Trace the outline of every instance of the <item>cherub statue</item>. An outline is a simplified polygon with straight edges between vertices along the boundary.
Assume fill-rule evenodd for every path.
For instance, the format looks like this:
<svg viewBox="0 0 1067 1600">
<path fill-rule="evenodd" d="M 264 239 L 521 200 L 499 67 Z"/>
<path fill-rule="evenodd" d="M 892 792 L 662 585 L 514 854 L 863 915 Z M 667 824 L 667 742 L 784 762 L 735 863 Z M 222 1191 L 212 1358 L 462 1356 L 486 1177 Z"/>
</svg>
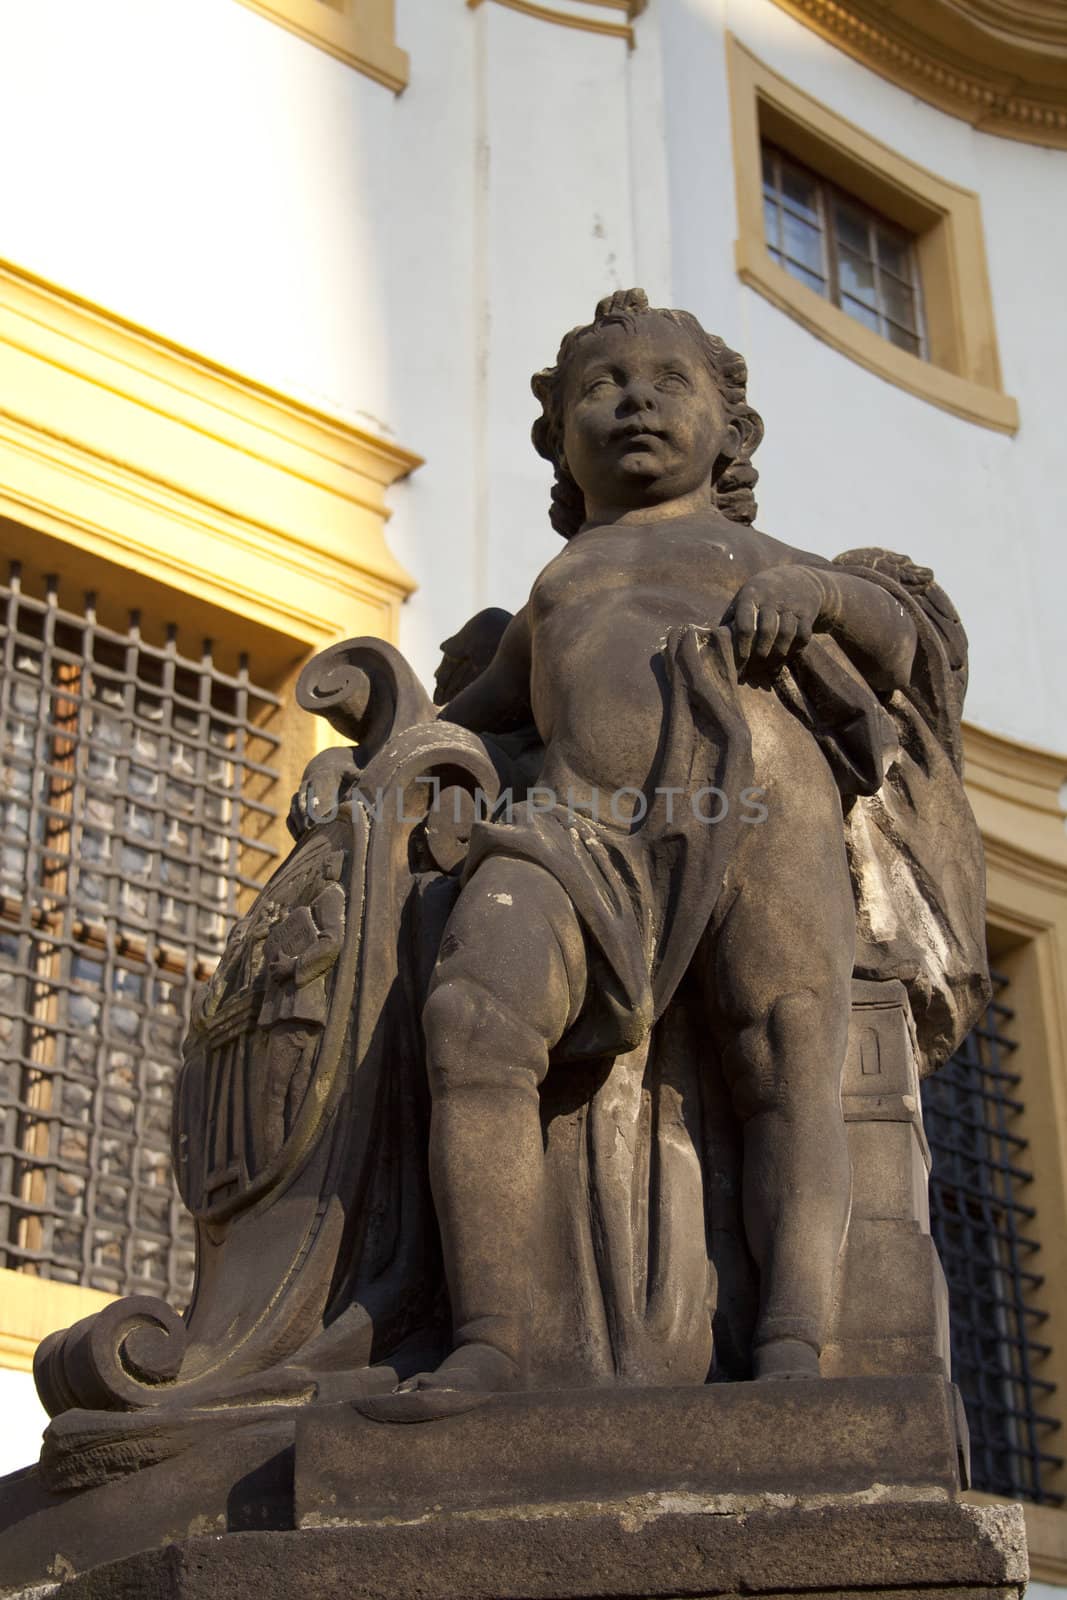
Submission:
<svg viewBox="0 0 1067 1600">
<path fill-rule="evenodd" d="M 532 380 L 543 409 L 533 441 L 556 471 L 552 522 L 568 543 L 537 577 L 527 602 L 508 624 L 489 665 L 441 709 L 441 718 L 487 736 L 535 723 L 544 747 L 537 791 L 506 818 L 475 827 L 461 890 L 442 940 L 423 1017 L 433 1110 L 429 1162 L 453 1312 L 454 1350 L 437 1370 L 409 1380 L 409 1386 L 499 1390 L 525 1384 L 530 1362 L 532 1282 L 545 1195 L 538 1092 L 548 1073 L 639 1047 L 685 980 L 708 1046 L 720 1059 L 743 1130 L 743 1217 L 760 1284 L 752 1370 L 757 1379 L 815 1376 L 826 1335 L 834 1270 L 850 1210 L 850 1171 L 840 1091 L 855 971 L 910 977 L 921 1035 L 941 1054 L 954 1043 L 983 988 L 980 932 L 965 931 L 931 982 L 900 961 L 862 959 L 877 938 L 870 899 L 858 909 L 850 858 L 865 847 L 848 823 L 857 796 L 877 796 L 926 705 L 927 734 L 958 717 L 965 640 L 929 573 L 879 552 L 856 552 L 833 563 L 755 530 L 751 458 L 764 429 L 745 397 L 745 362 L 685 312 L 652 309 L 637 289 L 602 300 L 592 324 L 566 335 L 556 365 Z"/>
<path fill-rule="evenodd" d="M 289 817 L 297 844 L 262 891 L 248 927 L 279 923 L 257 966 L 243 959 L 240 924 L 187 1039 L 175 1106 L 175 1169 L 198 1230 L 198 1284 L 187 1316 L 138 1297 L 43 1342 L 37 1386 L 55 1417 L 45 1450 L 54 1483 L 84 1482 L 87 1434 L 63 1416 L 88 1407 L 122 1462 L 159 1447 L 151 1413 L 350 1398 L 388 1417 L 432 1416 L 507 1389 L 946 1372 L 944 1287 L 925 1218 L 918 1078 L 948 1056 L 987 998 L 981 845 L 959 776 L 967 638 L 933 573 L 899 554 L 859 547 L 830 562 L 753 528 L 759 417 L 747 402 L 745 361 L 684 311 L 651 309 L 641 290 L 610 295 L 532 383 L 542 409 L 532 437 L 555 471 L 552 523 L 566 541 L 517 614 L 483 611 L 446 643 L 433 703 L 397 651 L 377 639 L 342 641 L 305 667 L 297 698 L 349 740 L 312 761 Z M 504 785 L 512 798 L 478 821 L 475 794 Z M 876 1254 L 889 1290 L 881 1308 L 862 1270 Z M 876 1149 L 882 1191 L 859 1164 Z M 444 786 L 438 813 L 426 797 L 426 779 Z M 898 1316 L 894 1283 L 911 1294 Z"/>
</svg>

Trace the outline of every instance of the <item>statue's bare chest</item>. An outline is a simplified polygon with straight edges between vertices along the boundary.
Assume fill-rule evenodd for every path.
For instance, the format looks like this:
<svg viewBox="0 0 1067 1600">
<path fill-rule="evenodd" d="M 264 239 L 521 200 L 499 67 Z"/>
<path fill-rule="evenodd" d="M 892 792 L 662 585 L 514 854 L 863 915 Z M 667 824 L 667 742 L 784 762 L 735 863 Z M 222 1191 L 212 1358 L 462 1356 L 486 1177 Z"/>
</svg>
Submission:
<svg viewBox="0 0 1067 1600">
<path fill-rule="evenodd" d="M 743 583 L 766 562 L 746 530 L 708 530 L 700 526 L 655 526 L 631 530 L 595 529 L 581 535 L 578 542 L 544 570 L 534 585 L 530 606 L 536 623 L 577 605 L 584 611 L 595 607 L 599 599 L 614 607 L 623 596 L 658 610 L 660 602 L 673 608 L 681 597 L 691 597 L 705 615 L 716 600 L 727 605 Z"/>
</svg>

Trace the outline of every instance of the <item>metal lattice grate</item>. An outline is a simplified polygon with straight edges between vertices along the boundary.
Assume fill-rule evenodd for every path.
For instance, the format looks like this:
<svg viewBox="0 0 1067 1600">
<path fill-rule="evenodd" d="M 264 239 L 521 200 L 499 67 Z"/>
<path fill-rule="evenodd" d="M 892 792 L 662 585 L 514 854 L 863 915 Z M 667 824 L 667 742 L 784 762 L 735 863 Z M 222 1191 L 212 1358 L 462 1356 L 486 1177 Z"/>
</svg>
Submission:
<svg viewBox="0 0 1067 1600">
<path fill-rule="evenodd" d="M 1037 1336 L 1046 1315 L 1032 1307 L 1033 1294 L 1043 1281 L 1032 1265 L 1039 1245 L 1032 1235 L 1034 1212 L 1020 1197 L 1032 1179 L 1026 1168 L 1027 1142 L 1014 1130 L 1023 1107 L 1018 1097 L 1019 1076 L 1009 1068 L 1015 1045 L 1005 1032 L 1013 1014 L 1000 998 L 993 998 L 983 1022 L 973 1030 L 954 1057 L 923 1085 L 924 1121 L 932 1153 L 931 1228 L 941 1256 L 949 1288 L 953 1377 L 963 1396 L 970 1429 L 973 1487 L 995 1494 L 1057 1505 L 1064 1498 L 1045 1489 L 1046 1477 L 1063 1462 L 1048 1451 L 1048 1438 L 1059 1424 L 1044 1412 L 1054 1385 L 1035 1374 L 1050 1349 Z M 996 996 L 1002 995 L 1007 980 L 994 973 Z"/>
<path fill-rule="evenodd" d="M 206 644 L 200 661 L 179 656 L 172 626 L 162 647 L 145 641 L 135 613 L 125 634 L 99 625 L 92 595 L 79 615 L 60 608 L 56 579 L 40 597 L 24 593 L 16 566 L 0 600 L 0 1265 L 114 1292 L 149 1291 L 182 1303 L 192 1277 L 192 1235 L 174 1188 L 169 1151 L 172 1087 L 193 988 L 216 962 L 242 892 L 250 891 L 272 851 L 264 836 L 274 818 L 274 736 L 262 725 L 279 701 L 250 682 L 244 662 L 235 676 L 219 671 Z"/>
</svg>

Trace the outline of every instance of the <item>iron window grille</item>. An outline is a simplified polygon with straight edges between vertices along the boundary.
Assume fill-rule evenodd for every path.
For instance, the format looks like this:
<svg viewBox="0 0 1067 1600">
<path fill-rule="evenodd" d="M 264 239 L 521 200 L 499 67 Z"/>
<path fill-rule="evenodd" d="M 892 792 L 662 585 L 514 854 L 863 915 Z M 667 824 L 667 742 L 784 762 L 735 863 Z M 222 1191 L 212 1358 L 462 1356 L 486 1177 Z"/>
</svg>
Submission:
<svg viewBox="0 0 1067 1600">
<path fill-rule="evenodd" d="M 913 235 L 765 141 L 762 146 L 764 228 L 768 253 L 787 272 L 858 321 L 907 352 L 927 359 L 920 280 Z"/>
<path fill-rule="evenodd" d="M 174 1188 L 169 1150 L 172 1087 L 194 988 L 218 960 L 231 921 L 275 852 L 266 838 L 276 815 L 274 755 L 278 740 L 265 725 L 280 702 L 251 679 L 244 659 L 234 675 L 220 670 L 207 642 L 199 661 L 178 654 L 175 626 L 158 647 L 144 638 L 135 612 L 125 633 L 100 625 L 91 594 L 80 613 L 61 608 L 56 578 L 48 579 L 42 596 L 24 592 L 17 565 L 0 589 L 0 1265 L 115 1293 L 148 1292 L 182 1303 L 192 1279 L 192 1233 Z"/>
<path fill-rule="evenodd" d="M 1039 1246 L 1033 1232 L 1035 1213 L 1022 1197 L 1033 1179 L 1026 1162 L 1028 1144 L 1016 1129 L 1024 1105 L 1019 1096 L 1020 1075 L 1010 1065 L 1016 1045 L 1007 1032 L 1013 1013 L 1002 999 L 1007 979 L 994 973 L 995 995 L 984 1017 L 949 1062 L 923 1084 L 924 1121 L 933 1159 L 930 1189 L 932 1231 L 948 1282 L 953 1376 L 963 1396 L 970 1431 L 973 1487 L 994 1494 L 1058 1506 L 1064 1497 L 1047 1489 L 1048 1475 L 1064 1463 L 1049 1450 L 1049 1438 L 1060 1424 L 1046 1410 L 1055 1385 L 1036 1374 L 1051 1349 L 1038 1336 L 1047 1315 L 1033 1306 L 1033 1295 L 1043 1282 L 1033 1265 Z"/>
</svg>

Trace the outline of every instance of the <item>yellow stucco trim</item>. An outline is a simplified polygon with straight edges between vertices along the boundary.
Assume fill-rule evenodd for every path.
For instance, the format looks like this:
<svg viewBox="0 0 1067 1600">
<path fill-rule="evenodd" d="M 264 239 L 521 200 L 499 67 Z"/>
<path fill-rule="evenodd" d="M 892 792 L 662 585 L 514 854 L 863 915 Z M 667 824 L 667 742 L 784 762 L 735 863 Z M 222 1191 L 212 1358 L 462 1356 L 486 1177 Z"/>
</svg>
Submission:
<svg viewBox="0 0 1067 1600">
<path fill-rule="evenodd" d="M 67 1327 L 107 1305 L 115 1297 L 101 1291 L 49 1280 L 8 1269 L 0 1269 L 0 1369 L 32 1372 L 33 1355 L 38 1343 L 50 1332 Z"/>
<path fill-rule="evenodd" d="M 399 607 L 415 583 L 391 555 L 384 536 L 387 486 L 420 465 L 418 456 L 342 417 L 231 371 L 7 263 L 0 262 L 0 516 L 168 587 L 177 605 L 206 605 L 240 617 L 279 643 L 280 662 L 358 632 L 395 638 Z"/>
<path fill-rule="evenodd" d="M 409 81 L 409 59 L 407 53 L 397 46 L 395 36 L 395 0 L 240 0 L 241 3 L 398 93 Z"/>
<path fill-rule="evenodd" d="M 964 419 L 1009 434 L 1019 426 L 1017 402 L 1002 391 L 991 295 L 986 264 L 979 197 L 904 158 L 780 77 L 730 35 L 726 36 L 738 224 L 734 258 L 740 279 L 828 344 L 878 376 Z M 764 136 L 917 235 L 930 358 L 926 361 L 897 347 L 797 280 L 771 259 L 764 235 L 760 141 Z"/>
<path fill-rule="evenodd" d="M 1024 1196 L 1036 1213 L 1031 1231 L 1041 1245 L 1033 1266 L 1045 1280 L 1030 1301 L 1046 1318 L 1035 1337 L 1052 1350 L 1035 1375 L 1056 1384 L 1055 1393 L 1038 1407 L 1059 1421 L 1061 1430 L 1048 1441 L 1053 1454 L 1063 1454 L 1067 1428 L 1067 1022 L 1067 816 L 1064 805 L 1067 757 L 967 726 L 964 737 L 966 786 L 984 840 L 987 870 L 987 920 L 993 963 L 1009 978 L 1008 1001 L 1014 1014 L 1011 1031 L 1017 1045 L 1011 1066 L 1021 1074 L 1020 1099 L 1024 1108 L 1016 1129 L 1029 1143 L 1028 1166 L 1034 1177 Z M 1027 1506 L 1033 1576 L 1059 1584 L 1067 1580 L 1067 1512 Z M 1049 1475 L 1047 1489 L 1067 1492 L 1067 1470 Z"/>
<path fill-rule="evenodd" d="M 781 8 L 882 77 L 981 130 L 1032 143 L 1067 149 L 1067 9 L 1027 5 L 1023 0 L 892 0 L 888 6 L 884 0 L 775 0 Z"/>
<path fill-rule="evenodd" d="M 497 4 L 530 17 L 572 29 L 625 40 L 631 48 L 634 44 L 634 31 L 627 22 L 617 23 L 602 21 L 595 17 L 574 12 L 557 10 L 533 0 L 494 0 Z M 635 16 L 644 8 L 644 2 L 635 5 L 634 0 L 577 0 L 580 4 L 610 7 L 628 18 Z M 468 9 L 475 10 L 483 4 L 483 0 L 467 0 Z"/>
</svg>

